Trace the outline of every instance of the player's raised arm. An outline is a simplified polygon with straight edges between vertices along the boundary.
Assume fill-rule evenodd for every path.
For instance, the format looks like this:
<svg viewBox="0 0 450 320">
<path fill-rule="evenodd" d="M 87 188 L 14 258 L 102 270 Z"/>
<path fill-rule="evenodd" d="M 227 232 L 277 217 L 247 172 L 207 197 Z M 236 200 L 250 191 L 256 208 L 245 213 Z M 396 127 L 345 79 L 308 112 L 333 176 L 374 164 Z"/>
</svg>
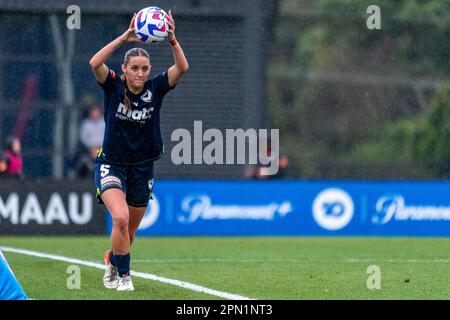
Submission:
<svg viewBox="0 0 450 320">
<path fill-rule="evenodd" d="M 175 23 L 170 10 L 169 9 L 168 16 L 168 21 L 169 27 L 168 34 L 168 39 L 171 44 L 174 58 L 175 64 L 169 68 L 168 72 L 168 76 L 169 86 L 171 87 L 175 86 L 183 74 L 187 72 L 189 68 L 188 62 L 180 45 L 177 41 L 175 35 Z"/>
<path fill-rule="evenodd" d="M 135 15 L 134 15 L 129 27 L 122 35 L 118 37 L 100 50 L 92 57 L 89 63 L 93 71 L 98 82 L 102 84 L 104 83 L 107 77 L 109 70 L 105 63 L 115 50 L 116 50 L 122 45 L 127 42 L 131 42 L 133 41 L 140 42 L 134 32 L 134 23 Z"/>
</svg>

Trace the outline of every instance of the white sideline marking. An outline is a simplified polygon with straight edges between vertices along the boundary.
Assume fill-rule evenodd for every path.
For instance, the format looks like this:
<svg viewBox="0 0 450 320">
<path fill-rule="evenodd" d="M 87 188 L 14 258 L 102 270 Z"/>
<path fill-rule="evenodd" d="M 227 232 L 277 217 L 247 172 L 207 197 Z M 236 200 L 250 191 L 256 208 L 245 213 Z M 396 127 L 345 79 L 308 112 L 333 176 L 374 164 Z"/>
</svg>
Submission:
<svg viewBox="0 0 450 320">
<path fill-rule="evenodd" d="M 312 260 L 300 259 L 133 259 L 133 262 L 146 263 L 298 263 L 311 261 Z"/>
<path fill-rule="evenodd" d="M 131 271 L 131 275 L 137 277 L 161 282 L 170 284 L 184 288 L 192 290 L 192 291 L 205 293 L 219 297 L 231 300 L 252 300 L 251 298 L 207 288 L 202 286 L 190 283 L 168 278 L 166 278 L 151 274 L 133 271 Z M 28 250 L 12 248 L 13 247 L 0 247 L 0 250 L 6 252 L 10 252 L 32 256 L 71 263 L 95 268 L 105 270 L 107 267 L 103 264 L 71 258 L 55 255 L 37 252 Z"/>
<path fill-rule="evenodd" d="M 353 259 L 347 259 L 347 262 L 352 263 L 365 263 L 378 262 L 399 263 L 450 263 L 450 259 L 387 259 L 383 260 L 379 259 L 355 259 L 351 258 Z"/>
</svg>

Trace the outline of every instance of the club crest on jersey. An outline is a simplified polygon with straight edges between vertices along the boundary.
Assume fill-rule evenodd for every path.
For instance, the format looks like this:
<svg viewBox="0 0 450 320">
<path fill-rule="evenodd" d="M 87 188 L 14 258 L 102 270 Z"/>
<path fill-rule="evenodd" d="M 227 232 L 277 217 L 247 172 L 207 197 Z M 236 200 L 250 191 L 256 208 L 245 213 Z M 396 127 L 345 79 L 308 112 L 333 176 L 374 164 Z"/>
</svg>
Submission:
<svg viewBox="0 0 450 320">
<path fill-rule="evenodd" d="M 141 97 L 141 99 L 145 102 L 150 102 L 152 99 L 152 92 L 150 90 L 146 90 L 146 91 Z"/>
</svg>

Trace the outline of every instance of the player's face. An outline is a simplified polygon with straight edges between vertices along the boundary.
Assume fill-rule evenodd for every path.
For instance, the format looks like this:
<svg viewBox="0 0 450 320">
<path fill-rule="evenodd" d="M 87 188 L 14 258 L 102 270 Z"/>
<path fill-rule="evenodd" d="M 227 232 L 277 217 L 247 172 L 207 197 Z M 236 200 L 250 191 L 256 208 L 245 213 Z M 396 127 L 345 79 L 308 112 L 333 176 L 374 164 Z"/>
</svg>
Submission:
<svg viewBox="0 0 450 320">
<path fill-rule="evenodd" d="M 150 74 L 151 67 L 149 59 L 145 57 L 141 56 L 137 56 L 135 57 L 131 57 L 128 62 L 126 66 L 122 65 L 122 70 L 126 76 L 127 80 L 127 84 L 134 89 L 142 89 Z"/>
</svg>

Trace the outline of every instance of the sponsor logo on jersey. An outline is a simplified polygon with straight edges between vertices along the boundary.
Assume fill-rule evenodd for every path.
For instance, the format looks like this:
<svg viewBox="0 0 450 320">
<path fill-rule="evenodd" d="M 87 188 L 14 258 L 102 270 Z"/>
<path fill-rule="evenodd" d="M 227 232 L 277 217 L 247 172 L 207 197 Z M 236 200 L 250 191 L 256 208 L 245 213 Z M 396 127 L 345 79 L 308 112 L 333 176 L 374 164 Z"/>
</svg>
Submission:
<svg viewBox="0 0 450 320">
<path fill-rule="evenodd" d="M 141 99 L 145 102 L 150 102 L 152 99 L 152 92 L 150 90 L 146 90 L 146 91 L 141 97 Z"/>
<path fill-rule="evenodd" d="M 116 117 L 123 120 L 135 121 L 137 122 L 139 121 L 146 122 L 142 120 L 150 119 L 152 115 L 150 114 L 154 111 L 154 107 L 148 108 L 144 108 L 140 110 L 136 109 L 134 110 L 132 109 L 128 110 L 124 104 L 120 103 L 119 105 L 116 113 Z"/>
</svg>

